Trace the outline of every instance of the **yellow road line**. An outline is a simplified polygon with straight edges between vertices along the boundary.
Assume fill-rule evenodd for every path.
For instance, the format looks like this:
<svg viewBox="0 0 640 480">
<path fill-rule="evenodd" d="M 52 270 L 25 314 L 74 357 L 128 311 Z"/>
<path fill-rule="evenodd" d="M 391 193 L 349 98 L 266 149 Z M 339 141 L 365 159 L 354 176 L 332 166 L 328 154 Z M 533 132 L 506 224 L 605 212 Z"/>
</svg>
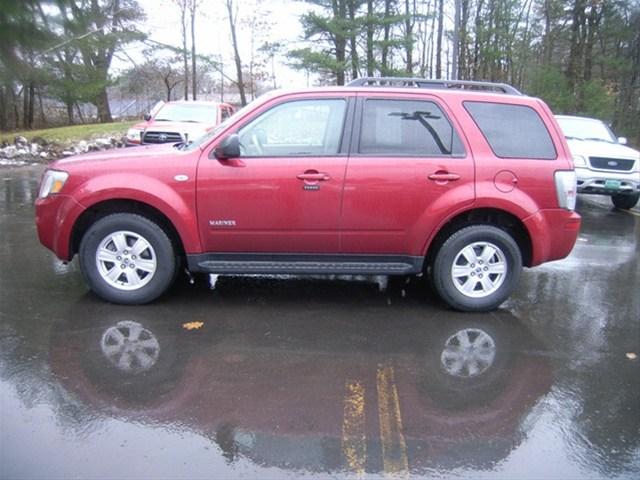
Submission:
<svg viewBox="0 0 640 480">
<path fill-rule="evenodd" d="M 628 213 L 633 215 L 636 216 L 640 217 L 640 212 L 638 212 L 630 210 L 623 210 L 626 211 Z"/>
<path fill-rule="evenodd" d="M 365 391 L 363 384 L 358 381 L 347 381 L 345 388 L 344 409 L 342 435 L 342 450 L 349 471 L 355 473 L 358 478 L 363 478 L 365 473 L 366 457 Z"/>
<path fill-rule="evenodd" d="M 399 399 L 394 377 L 394 371 L 392 367 L 379 367 L 377 374 L 378 407 L 384 471 L 386 475 L 398 478 L 407 478 L 409 472 L 408 467 L 407 450 L 404 436 L 399 403 Z"/>
</svg>

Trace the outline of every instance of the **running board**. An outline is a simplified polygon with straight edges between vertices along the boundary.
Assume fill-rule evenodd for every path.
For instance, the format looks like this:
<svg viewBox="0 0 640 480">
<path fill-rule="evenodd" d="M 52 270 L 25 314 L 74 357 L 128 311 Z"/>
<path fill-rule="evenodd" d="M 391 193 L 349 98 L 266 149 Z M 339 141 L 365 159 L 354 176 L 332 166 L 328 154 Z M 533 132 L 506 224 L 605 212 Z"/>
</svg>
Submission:
<svg viewBox="0 0 640 480">
<path fill-rule="evenodd" d="M 373 275 L 403 275 L 419 273 L 422 271 L 423 258 L 406 256 L 362 255 L 306 255 L 272 254 L 202 254 L 188 256 L 189 270 L 196 272 L 204 272 L 222 274 L 350 274 Z"/>
</svg>

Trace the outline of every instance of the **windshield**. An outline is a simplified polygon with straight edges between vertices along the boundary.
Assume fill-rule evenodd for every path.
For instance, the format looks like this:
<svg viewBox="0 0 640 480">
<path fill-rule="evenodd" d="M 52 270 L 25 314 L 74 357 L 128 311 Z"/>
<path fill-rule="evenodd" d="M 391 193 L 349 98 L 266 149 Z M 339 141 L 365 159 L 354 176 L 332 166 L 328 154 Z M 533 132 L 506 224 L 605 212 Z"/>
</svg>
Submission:
<svg viewBox="0 0 640 480">
<path fill-rule="evenodd" d="M 215 104 L 210 105 L 196 104 L 168 103 L 161 107 L 153 119 L 159 122 L 165 121 L 178 122 L 189 122 L 215 124 L 217 120 L 217 114 L 218 106 Z"/>
<path fill-rule="evenodd" d="M 585 139 L 596 140 L 617 143 L 617 140 L 609 128 L 602 122 L 596 119 L 580 118 L 558 117 L 557 120 L 566 138 Z"/>
</svg>

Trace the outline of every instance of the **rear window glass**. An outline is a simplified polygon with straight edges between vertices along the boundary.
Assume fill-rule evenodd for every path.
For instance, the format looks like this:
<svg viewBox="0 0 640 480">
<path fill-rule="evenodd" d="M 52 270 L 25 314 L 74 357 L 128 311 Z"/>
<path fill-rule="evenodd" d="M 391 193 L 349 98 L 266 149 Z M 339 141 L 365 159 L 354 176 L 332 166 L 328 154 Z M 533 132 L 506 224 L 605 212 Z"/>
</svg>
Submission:
<svg viewBox="0 0 640 480">
<path fill-rule="evenodd" d="M 453 127 L 441 109 L 433 102 L 427 101 L 371 99 L 365 101 L 359 149 L 360 154 L 402 155 L 421 156 L 439 156 L 464 155 L 464 149 Z"/>
<path fill-rule="evenodd" d="M 474 102 L 466 101 L 464 106 L 484 135 L 495 155 L 502 158 L 545 159 L 556 159 L 557 155 L 553 142 L 542 120 L 536 111 L 528 106 L 483 102 Z"/>
</svg>

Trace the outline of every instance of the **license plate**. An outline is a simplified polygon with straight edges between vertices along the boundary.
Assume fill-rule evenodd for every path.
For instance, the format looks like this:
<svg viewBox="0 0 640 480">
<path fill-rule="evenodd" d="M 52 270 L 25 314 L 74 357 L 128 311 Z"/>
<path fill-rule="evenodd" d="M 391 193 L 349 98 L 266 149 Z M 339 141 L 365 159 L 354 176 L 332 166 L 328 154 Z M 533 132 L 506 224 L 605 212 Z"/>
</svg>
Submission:
<svg viewBox="0 0 640 480">
<path fill-rule="evenodd" d="M 608 189 L 616 190 L 620 188 L 621 184 L 621 182 L 617 180 L 606 180 L 605 183 L 605 188 Z"/>
</svg>

